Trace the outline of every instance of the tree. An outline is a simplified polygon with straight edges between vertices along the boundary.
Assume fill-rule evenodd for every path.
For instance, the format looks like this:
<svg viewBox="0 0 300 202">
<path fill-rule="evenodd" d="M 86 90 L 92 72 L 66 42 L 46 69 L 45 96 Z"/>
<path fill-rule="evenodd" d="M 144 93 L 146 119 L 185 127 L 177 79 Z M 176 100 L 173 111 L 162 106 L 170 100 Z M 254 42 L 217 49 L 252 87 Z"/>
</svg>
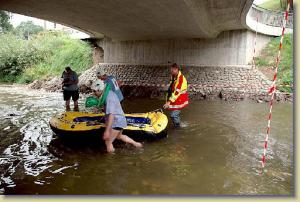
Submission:
<svg viewBox="0 0 300 202">
<path fill-rule="evenodd" d="M 22 36 L 26 39 L 29 39 L 30 35 L 34 35 L 42 31 L 43 31 L 43 27 L 38 25 L 36 25 L 31 21 L 24 21 L 26 22 L 21 22 L 20 25 L 17 26 L 15 30 L 16 33 Z"/>
<path fill-rule="evenodd" d="M 10 23 L 10 21 L 9 23 L 10 18 L 7 12 L 2 10 L 0 10 L 0 33 L 4 33 L 7 32 L 12 31 L 13 27 Z"/>
</svg>

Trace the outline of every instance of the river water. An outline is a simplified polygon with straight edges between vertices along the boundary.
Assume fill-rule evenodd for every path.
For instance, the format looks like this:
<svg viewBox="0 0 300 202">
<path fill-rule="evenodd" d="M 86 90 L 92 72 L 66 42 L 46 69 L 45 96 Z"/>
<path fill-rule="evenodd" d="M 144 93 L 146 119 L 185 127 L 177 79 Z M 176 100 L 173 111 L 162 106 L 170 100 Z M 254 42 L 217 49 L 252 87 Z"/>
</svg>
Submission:
<svg viewBox="0 0 300 202">
<path fill-rule="evenodd" d="M 1 85 L 0 91 L 0 194 L 90 194 L 157 195 L 161 194 L 174 195 L 294 195 L 293 154 L 293 105 L 289 103 L 276 103 L 274 107 L 271 133 L 266 168 L 263 175 L 259 175 L 260 169 L 260 156 L 262 152 L 268 107 L 267 103 L 257 103 L 253 101 L 229 102 L 219 100 L 211 101 L 194 101 L 182 112 L 183 128 L 175 130 L 170 125 L 167 138 L 154 142 L 145 142 L 142 150 L 118 143 L 115 154 L 106 154 L 103 147 L 99 145 L 76 147 L 63 144 L 52 132 L 48 123 L 52 115 L 64 111 L 64 105 L 61 93 L 51 93 L 29 90 L 23 87 Z M 147 112 L 158 108 L 163 105 L 163 100 L 149 99 L 125 100 L 124 106 L 125 112 Z M 83 107 L 83 97 L 79 106 Z"/>
</svg>

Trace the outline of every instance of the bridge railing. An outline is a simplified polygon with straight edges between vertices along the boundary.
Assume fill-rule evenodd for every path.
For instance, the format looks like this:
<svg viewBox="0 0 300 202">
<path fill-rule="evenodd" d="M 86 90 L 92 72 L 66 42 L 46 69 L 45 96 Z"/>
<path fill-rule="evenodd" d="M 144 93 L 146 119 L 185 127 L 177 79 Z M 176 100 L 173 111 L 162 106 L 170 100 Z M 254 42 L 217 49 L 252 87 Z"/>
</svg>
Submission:
<svg viewBox="0 0 300 202">
<path fill-rule="evenodd" d="M 262 23 L 263 24 L 275 27 L 282 27 L 283 20 L 284 16 L 284 12 L 280 11 L 276 11 L 263 8 L 257 5 L 253 4 L 249 12 L 250 17 L 256 20 L 256 17 L 258 17 L 258 22 Z M 288 20 L 286 26 L 288 28 L 294 29 L 293 28 L 293 12 L 292 14 L 290 11 Z"/>
</svg>

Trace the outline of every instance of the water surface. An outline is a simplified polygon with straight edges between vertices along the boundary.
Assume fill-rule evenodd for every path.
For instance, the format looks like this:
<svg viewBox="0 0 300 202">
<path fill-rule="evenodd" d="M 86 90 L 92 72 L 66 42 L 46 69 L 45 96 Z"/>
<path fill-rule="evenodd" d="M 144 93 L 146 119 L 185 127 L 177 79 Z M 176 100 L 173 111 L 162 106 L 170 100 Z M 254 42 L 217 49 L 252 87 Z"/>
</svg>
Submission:
<svg viewBox="0 0 300 202">
<path fill-rule="evenodd" d="M 271 135 L 265 172 L 262 176 L 259 175 L 260 167 L 260 162 L 267 121 L 268 103 L 259 104 L 253 101 L 231 102 L 225 102 L 220 100 L 210 101 L 194 101 L 182 112 L 183 128 L 178 130 L 169 127 L 168 137 L 159 141 L 144 143 L 144 149 L 139 150 L 123 144 L 118 144 L 115 154 L 111 155 L 104 152 L 102 145 L 94 144 L 90 146 L 74 147 L 65 144 L 55 137 L 48 124 L 51 116 L 64 110 L 64 104 L 61 93 L 49 93 L 30 90 L 22 87 L 5 86 L 1 85 L 0 93 L 0 194 L 136 194 L 217 195 L 292 195 L 294 190 L 293 173 L 293 106 L 289 103 L 276 103 L 274 107 Z M 132 99 L 125 101 L 124 108 L 126 112 L 147 112 L 161 107 L 164 101 L 153 99 Z M 84 99 L 82 98 L 80 104 L 82 109 Z"/>
</svg>

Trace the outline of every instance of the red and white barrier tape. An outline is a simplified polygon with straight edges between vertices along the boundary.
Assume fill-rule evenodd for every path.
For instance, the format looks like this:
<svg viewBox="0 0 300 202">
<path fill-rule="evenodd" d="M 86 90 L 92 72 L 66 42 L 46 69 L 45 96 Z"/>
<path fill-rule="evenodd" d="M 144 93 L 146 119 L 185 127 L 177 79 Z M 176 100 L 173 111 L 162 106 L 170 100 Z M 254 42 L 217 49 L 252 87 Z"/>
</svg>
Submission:
<svg viewBox="0 0 300 202">
<path fill-rule="evenodd" d="M 263 170 L 264 169 L 266 161 L 266 156 L 268 145 L 268 141 L 270 133 L 271 126 L 272 112 L 274 97 L 274 96 L 276 89 L 276 84 L 278 68 L 280 60 L 280 57 L 282 46 L 284 35 L 286 25 L 288 18 L 288 14 L 290 6 L 290 0 L 288 0 L 288 4 L 284 15 L 282 32 L 279 46 L 278 50 L 278 54 L 276 58 L 276 66 L 273 79 L 273 82 L 268 92 L 271 97 L 271 99 L 269 103 L 270 108 L 269 111 L 267 128 L 266 135 L 264 142 L 264 148 L 261 160 L 261 164 Z"/>
</svg>

